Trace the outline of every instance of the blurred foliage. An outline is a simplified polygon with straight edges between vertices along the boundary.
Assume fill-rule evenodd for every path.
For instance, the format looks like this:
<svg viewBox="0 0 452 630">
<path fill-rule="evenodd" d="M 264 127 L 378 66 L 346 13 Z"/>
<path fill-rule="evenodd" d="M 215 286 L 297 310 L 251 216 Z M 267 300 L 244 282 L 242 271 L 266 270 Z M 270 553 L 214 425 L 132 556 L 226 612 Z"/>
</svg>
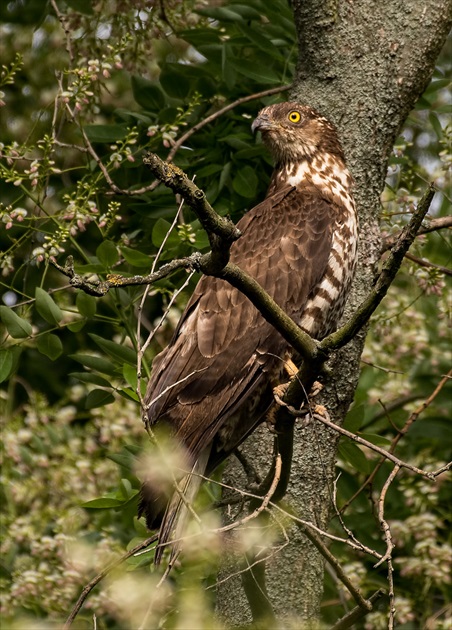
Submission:
<svg viewBox="0 0 452 630">
<path fill-rule="evenodd" d="M 165 158 L 180 135 L 224 105 L 249 94 L 290 83 L 296 62 L 296 36 L 291 13 L 284 0 L 215 3 L 173 0 L 164 2 L 106 0 L 82 1 L 13 0 L 0 6 L 0 102 L 0 142 L 2 321 L 0 364 L 3 451 L 2 540 L 3 620 L 12 628 L 51 627 L 65 616 L 89 577 L 104 567 L 109 558 L 149 536 L 142 522 L 136 519 L 138 478 L 148 438 L 141 425 L 136 369 L 137 351 L 187 277 L 183 271 L 157 283 L 144 298 L 139 334 L 136 321 L 143 288 L 116 289 L 100 300 L 69 288 L 66 280 L 49 265 L 50 255 L 62 262 L 73 254 L 77 272 L 102 277 L 111 272 L 127 275 L 146 274 L 153 265 L 206 248 L 208 242 L 192 212 L 183 207 L 175 228 L 167 235 L 178 208 L 172 193 L 160 186 L 151 192 L 152 178 L 141 162 L 142 151 L 149 148 Z M 429 396 L 449 366 L 447 289 L 444 275 L 436 268 L 407 260 L 393 288 L 373 319 L 365 351 L 362 378 L 346 426 L 383 445 L 390 444 L 414 408 Z M 151 628 L 216 628 L 212 615 L 219 541 L 197 538 L 170 583 L 160 584 L 160 576 L 149 570 L 149 553 L 127 561 L 127 571 L 116 574 L 89 598 L 76 627 L 92 627 L 92 611 L 100 628 L 138 627 L 145 618 Z M 434 485 L 404 472 L 388 494 L 386 508 L 396 539 L 397 594 L 401 628 L 418 628 L 434 617 L 438 628 L 445 627 L 450 549 L 446 524 L 449 494 L 441 479 Z M 191 135 L 174 159 L 203 188 L 217 211 L 235 219 L 265 194 L 271 171 L 268 155 L 252 137 L 249 125 L 259 107 L 284 98 L 283 93 L 241 104 Z M 399 232 L 428 181 L 434 178 L 439 190 L 431 216 L 446 216 L 451 199 L 447 189 L 452 129 L 446 115 L 451 57 L 445 50 L 432 81 L 395 145 L 382 206 L 382 231 L 388 235 Z M 396 453 L 421 467 L 437 468 L 446 460 L 450 443 L 447 427 L 448 399 L 445 387 L 399 444 Z M 369 492 L 361 492 L 343 516 L 358 539 L 383 551 L 373 504 L 391 468 L 385 464 L 379 471 Z M 338 507 L 354 495 L 379 458 L 344 439 L 339 449 Z M 336 544 L 334 551 L 366 596 L 385 583 L 385 568 L 372 569 L 372 562 Z M 143 357 L 142 376 L 148 376 L 153 356 L 165 345 L 196 279 L 192 279 L 175 301 Z M 350 596 L 326 575 L 324 621 L 331 625 L 352 604 Z M 450 254 L 443 231 L 418 239 L 412 253 L 444 266 Z M 366 628 L 384 627 L 384 611 L 370 615 Z M 201 503 L 219 495 L 218 486 L 206 486 Z M 269 532 L 269 544 L 281 544 Z"/>
</svg>

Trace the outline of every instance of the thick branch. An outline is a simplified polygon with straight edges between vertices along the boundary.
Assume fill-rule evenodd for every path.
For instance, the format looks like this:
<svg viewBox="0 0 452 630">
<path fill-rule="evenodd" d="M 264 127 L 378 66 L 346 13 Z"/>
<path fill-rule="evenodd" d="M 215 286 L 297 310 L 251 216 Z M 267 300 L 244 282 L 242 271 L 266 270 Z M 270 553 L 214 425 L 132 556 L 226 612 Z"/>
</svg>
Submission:
<svg viewBox="0 0 452 630">
<path fill-rule="evenodd" d="M 332 626 L 331 630 L 346 630 L 355 627 L 356 623 L 368 614 L 369 610 L 366 609 L 358 605 L 349 612 Z M 383 589 L 379 589 L 367 600 L 372 605 L 372 609 L 374 603 L 386 595 L 385 591 Z"/>
<path fill-rule="evenodd" d="M 193 210 L 196 214 L 208 236 L 211 247 L 210 274 L 214 274 L 223 268 L 229 260 L 229 250 L 232 243 L 240 237 L 240 232 L 229 218 L 220 217 L 209 204 L 203 191 L 195 185 L 181 169 L 173 164 L 165 162 L 155 154 L 148 152 L 143 158 L 143 162 L 159 180 L 176 193 L 180 194 L 185 201 Z"/>
<path fill-rule="evenodd" d="M 248 274 L 232 263 L 229 263 L 217 276 L 227 281 L 233 286 L 246 295 L 256 307 L 267 321 L 272 324 L 275 328 L 290 344 L 290 345 L 306 359 L 312 360 L 318 356 L 318 343 L 302 330 L 299 327 L 271 297 L 260 285 L 257 281 Z"/>
<path fill-rule="evenodd" d="M 356 312 L 344 326 L 324 339 L 320 344 L 320 348 L 325 351 L 335 350 L 347 344 L 367 322 L 385 296 L 401 265 L 404 257 L 416 236 L 424 218 L 428 211 L 435 192 L 433 184 L 431 184 L 420 200 L 416 210 L 407 226 L 402 230 L 395 244 L 391 249 L 388 257 L 384 264 L 374 287 Z"/>
</svg>

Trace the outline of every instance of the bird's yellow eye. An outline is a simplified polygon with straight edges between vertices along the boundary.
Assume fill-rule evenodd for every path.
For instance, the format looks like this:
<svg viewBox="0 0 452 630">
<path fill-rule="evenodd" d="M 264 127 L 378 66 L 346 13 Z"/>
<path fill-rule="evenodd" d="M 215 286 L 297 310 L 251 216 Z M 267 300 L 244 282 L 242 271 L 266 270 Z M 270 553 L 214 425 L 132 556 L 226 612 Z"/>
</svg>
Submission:
<svg viewBox="0 0 452 630">
<path fill-rule="evenodd" d="M 288 119 L 293 123 L 297 123 L 300 122 L 301 118 L 301 114 L 297 111 L 293 110 L 295 111 L 291 111 L 288 115 Z"/>
</svg>

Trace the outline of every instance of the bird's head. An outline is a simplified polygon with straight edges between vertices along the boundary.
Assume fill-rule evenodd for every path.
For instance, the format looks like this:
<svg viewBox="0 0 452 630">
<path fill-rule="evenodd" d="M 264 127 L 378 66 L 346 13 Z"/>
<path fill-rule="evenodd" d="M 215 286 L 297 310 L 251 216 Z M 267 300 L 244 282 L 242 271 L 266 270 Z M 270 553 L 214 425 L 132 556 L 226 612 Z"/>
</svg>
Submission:
<svg viewBox="0 0 452 630">
<path fill-rule="evenodd" d="M 277 163 L 281 164 L 311 159 L 320 153 L 328 153 L 344 160 L 343 152 L 339 142 L 336 129 L 332 123 L 311 107 L 301 105 L 295 102 L 286 102 L 268 106 L 262 109 L 252 124 L 252 132 L 260 131 L 264 142 L 269 148 Z"/>
</svg>

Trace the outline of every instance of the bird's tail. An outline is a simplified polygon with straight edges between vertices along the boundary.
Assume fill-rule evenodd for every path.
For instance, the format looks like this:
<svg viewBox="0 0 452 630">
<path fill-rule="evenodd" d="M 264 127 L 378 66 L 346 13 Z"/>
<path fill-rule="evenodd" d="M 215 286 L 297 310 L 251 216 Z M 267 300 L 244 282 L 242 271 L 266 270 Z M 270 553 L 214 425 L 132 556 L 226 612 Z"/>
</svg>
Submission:
<svg viewBox="0 0 452 630">
<path fill-rule="evenodd" d="M 194 500 L 198 492 L 204 476 L 209 458 L 211 447 L 209 446 L 202 452 L 194 464 L 190 473 L 184 476 L 178 483 L 179 490 L 174 493 L 167 507 L 160 526 L 158 544 L 155 552 L 154 563 L 158 565 L 161 561 L 165 548 L 171 546 L 171 560 L 174 559 L 180 550 Z"/>
</svg>

